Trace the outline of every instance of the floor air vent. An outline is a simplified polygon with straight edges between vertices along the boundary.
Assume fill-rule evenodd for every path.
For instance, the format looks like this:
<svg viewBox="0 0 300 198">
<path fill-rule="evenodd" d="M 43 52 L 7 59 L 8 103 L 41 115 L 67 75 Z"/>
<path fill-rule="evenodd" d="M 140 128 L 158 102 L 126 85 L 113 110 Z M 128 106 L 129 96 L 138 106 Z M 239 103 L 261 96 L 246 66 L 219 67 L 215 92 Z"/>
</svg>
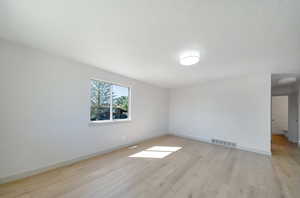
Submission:
<svg viewBox="0 0 300 198">
<path fill-rule="evenodd" d="M 214 144 L 220 145 L 233 148 L 236 148 L 237 145 L 235 144 L 237 143 L 225 141 L 216 139 L 212 139 L 211 142 Z"/>
</svg>

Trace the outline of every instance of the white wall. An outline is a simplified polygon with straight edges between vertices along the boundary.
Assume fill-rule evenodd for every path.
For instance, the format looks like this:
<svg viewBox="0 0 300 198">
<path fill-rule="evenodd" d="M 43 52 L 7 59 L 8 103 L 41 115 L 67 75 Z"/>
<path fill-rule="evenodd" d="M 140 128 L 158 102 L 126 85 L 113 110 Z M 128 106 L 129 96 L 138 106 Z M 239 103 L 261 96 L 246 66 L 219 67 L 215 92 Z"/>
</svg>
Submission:
<svg viewBox="0 0 300 198">
<path fill-rule="evenodd" d="M 271 108 L 270 97 L 271 82 L 270 75 L 254 75 L 212 82 L 191 87 L 169 90 L 156 87 L 93 67 L 72 61 L 43 52 L 5 41 L 0 40 L 0 88 L 1 94 L 0 107 L 1 111 L 0 118 L 0 182 L 12 178 L 28 174 L 32 171 L 38 170 L 95 153 L 106 151 L 152 137 L 163 135 L 170 131 L 178 135 L 187 136 L 203 140 L 215 138 L 238 142 L 239 148 L 268 154 L 270 150 L 270 114 Z M 89 78 L 97 78 L 127 85 L 132 87 L 132 122 L 100 124 L 89 124 Z"/>
<path fill-rule="evenodd" d="M 272 134 L 283 134 L 287 135 L 287 134 L 289 127 L 289 112 L 290 114 L 289 107 L 289 97 L 287 96 L 272 96 Z"/>
<path fill-rule="evenodd" d="M 210 141 L 213 138 L 229 141 L 237 143 L 239 148 L 258 152 L 266 154 L 270 154 L 271 131 L 271 76 L 267 74 L 259 74 L 255 75 L 245 76 L 239 78 L 222 80 L 190 87 L 186 88 L 180 88 L 171 90 L 170 95 L 170 120 L 169 124 L 170 132 L 178 135 L 185 136 L 206 141 Z"/>
<path fill-rule="evenodd" d="M 298 143 L 298 122 L 297 124 L 298 116 L 298 93 L 296 92 L 289 95 L 289 97 L 288 118 L 289 116 L 288 123 L 288 132 L 287 136 L 290 142 Z"/>
<path fill-rule="evenodd" d="M 162 135 L 167 133 L 168 125 L 168 90 L 159 88 L 89 66 L 51 55 L 43 52 L 0 40 L 0 88 L 1 94 L 0 107 L 1 111 L 0 118 L 0 179 L 24 173 L 56 164 L 98 152 L 105 151 L 148 138 Z M 125 85 L 132 86 L 132 122 L 89 125 L 89 81 L 91 77 L 120 83 Z"/>
</svg>

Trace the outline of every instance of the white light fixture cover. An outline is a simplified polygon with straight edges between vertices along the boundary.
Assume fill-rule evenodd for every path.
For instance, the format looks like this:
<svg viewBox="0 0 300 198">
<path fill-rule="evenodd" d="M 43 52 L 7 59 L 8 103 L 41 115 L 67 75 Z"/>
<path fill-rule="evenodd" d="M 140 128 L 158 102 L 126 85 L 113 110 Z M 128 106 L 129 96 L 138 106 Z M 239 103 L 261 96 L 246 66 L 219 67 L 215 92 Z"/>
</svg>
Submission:
<svg viewBox="0 0 300 198">
<path fill-rule="evenodd" d="M 279 80 L 278 79 L 278 84 L 281 85 L 290 84 L 295 82 L 298 80 L 294 77 L 286 77 L 288 78 L 283 78 Z"/>
<path fill-rule="evenodd" d="M 186 66 L 194 65 L 195 64 L 199 62 L 200 60 L 200 53 L 196 51 L 188 51 L 190 52 L 186 52 L 181 55 L 180 56 L 180 64 Z"/>
</svg>

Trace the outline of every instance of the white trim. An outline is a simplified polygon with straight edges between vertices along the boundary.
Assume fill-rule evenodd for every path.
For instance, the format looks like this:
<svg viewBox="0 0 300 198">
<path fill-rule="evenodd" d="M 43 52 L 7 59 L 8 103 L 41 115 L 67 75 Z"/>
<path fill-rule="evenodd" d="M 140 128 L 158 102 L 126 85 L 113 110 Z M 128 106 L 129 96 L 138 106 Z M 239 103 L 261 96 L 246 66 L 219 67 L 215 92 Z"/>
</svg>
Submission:
<svg viewBox="0 0 300 198">
<path fill-rule="evenodd" d="M 145 138 L 118 146 L 113 147 L 109 149 L 102 150 L 95 153 L 90 154 L 78 157 L 73 159 L 60 162 L 44 167 L 33 170 L 27 171 L 9 176 L 0 178 L 0 184 L 2 184 L 10 182 L 28 177 L 42 173 L 47 171 L 66 166 L 73 164 L 77 162 L 91 158 L 97 156 L 112 152 L 113 151 L 125 148 L 130 146 L 135 145 L 144 141 L 148 141 L 152 139 L 160 137 L 165 136 L 165 134 L 161 135 L 156 135 Z"/>
<path fill-rule="evenodd" d="M 260 150 L 252 148 L 240 146 L 237 146 L 237 149 L 244 151 L 251 152 L 264 155 L 271 156 L 272 154 L 271 152 L 263 151 L 265 150 Z"/>
<path fill-rule="evenodd" d="M 171 135 L 189 139 L 198 141 L 211 144 L 210 139 L 197 136 L 197 137 L 189 135 L 176 134 L 172 133 L 167 133 L 169 134 L 157 135 L 153 136 L 129 143 L 118 146 L 113 147 L 109 149 L 104 150 L 94 153 L 75 158 L 73 159 L 60 162 L 44 167 L 29 171 L 27 171 L 17 174 L 6 177 L 0 178 L 0 184 L 1 184 L 17 180 L 31 176 L 51 170 L 62 167 L 70 165 L 80 161 L 88 159 L 96 156 L 101 155 L 112 152 L 113 151 L 131 146 L 131 145 L 135 145 L 141 142 L 155 138 L 156 138 L 167 135 Z M 255 149 L 244 147 L 238 146 L 237 149 L 249 152 L 252 152 L 269 156 L 271 155 L 271 153 Z M 300 146 L 300 141 L 299 144 Z"/>
<path fill-rule="evenodd" d="M 90 78 L 90 80 L 94 80 L 103 82 L 116 85 L 126 87 L 131 88 L 131 86 L 127 84 L 119 83 L 113 81 L 105 80 L 98 78 Z"/>
<path fill-rule="evenodd" d="M 207 138 L 203 138 L 203 137 L 181 134 L 174 133 L 170 133 L 170 135 L 172 135 L 180 137 L 189 139 L 194 140 L 200 141 L 206 143 L 212 144 L 211 141 L 211 139 Z M 270 156 L 272 155 L 271 152 L 269 152 L 262 150 L 261 150 L 247 147 L 236 145 L 238 146 L 234 149 L 236 149 L 244 151 L 251 152 L 264 155 Z"/>
<path fill-rule="evenodd" d="M 130 122 L 133 120 L 129 119 L 116 119 L 114 120 L 106 120 L 100 121 L 102 120 L 94 121 L 90 121 L 89 125 L 90 123 L 90 125 L 97 124 L 103 124 L 108 123 L 106 124 L 113 123 L 117 123 L 121 122 L 119 123 L 126 122 Z"/>
<path fill-rule="evenodd" d="M 110 121 L 114 120 L 113 119 L 113 105 L 112 90 L 113 84 L 110 84 Z"/>
<path fill-rule="evenodd" d="M 129 106 L 128 107 L 128 119 L 127 120 L 131 121 L 132 117 L 131 113 L 132 111 L 132 88 L 130 87 L 128 87 L 129 91 L 128 89 L 128 98 L 129 96 L 128 103 Z"/>
<path fill-rule="evenodd" d="M 188 139 L 200 141 L 206 143 L 210 143 L 211 145 L 211 140 L 207 138 L 204 138 L 197 136 L 188 135 L 184 134 L 170 133 L 170 135 L 176 136 Z"/>
</svg>

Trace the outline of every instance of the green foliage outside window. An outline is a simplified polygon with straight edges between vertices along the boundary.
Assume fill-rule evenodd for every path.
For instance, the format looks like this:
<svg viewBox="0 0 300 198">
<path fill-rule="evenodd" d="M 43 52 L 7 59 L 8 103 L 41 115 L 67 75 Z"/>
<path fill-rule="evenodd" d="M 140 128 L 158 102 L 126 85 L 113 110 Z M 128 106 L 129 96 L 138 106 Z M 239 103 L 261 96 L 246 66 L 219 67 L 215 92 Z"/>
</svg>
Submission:
<svg viewBox="0 0 300 198">
<path fill-rule="evenodd" d="M 113 119 L 128 119 L 129 103 L 129 88 L 120 86 L 105 82 L 95 80 L 91 80 L 91 93 L 90 100 L 91 104 L 90 111 L 90 121 L 105 120 L 111 120 L 111 114 Z M 111 104 L 112 106 L 112 113 L 111 110 Z"/>
</svg>

